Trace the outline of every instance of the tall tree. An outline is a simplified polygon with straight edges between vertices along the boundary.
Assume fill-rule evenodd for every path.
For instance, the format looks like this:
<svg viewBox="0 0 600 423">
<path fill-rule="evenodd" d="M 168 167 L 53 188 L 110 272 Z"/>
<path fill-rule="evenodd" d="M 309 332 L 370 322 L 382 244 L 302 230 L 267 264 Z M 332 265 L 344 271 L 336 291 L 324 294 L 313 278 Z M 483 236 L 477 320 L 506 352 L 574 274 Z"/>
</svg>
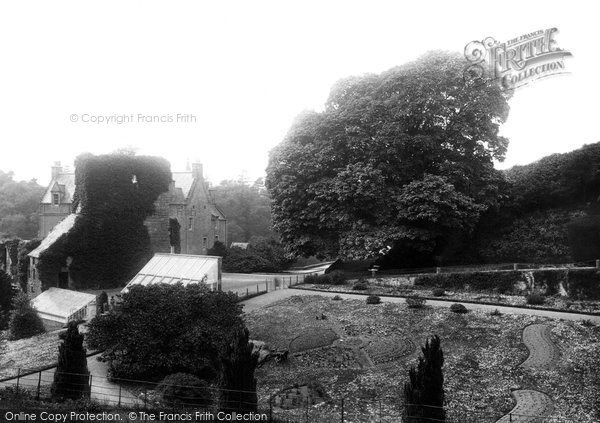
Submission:
<svg viewBox="0 0 600 423">
<path fill-rule="evenodd" d="M 432 421 L 442 422 L 445 421 L 445 412 L 443 408 L 444 403 L 443 374 L 442 369 L 444 362 L 444 358 L 439 336 L 436 335 L 427 340 L 425 345 L 422 349 L 422 355 L 419 359 L 417 368 L 412 367 L 409 371 L 409 380 L 404 386 L 404 410 L 403 421 L 410 423 L 424 423 Z"/>
<path fill-rule="evenodd" d="M 89 397 L 90 393 L 89 377 L 89 373 L 87 365 L 86 350 L 83 345 L 84 336 L 79 333 L 78 327 L 76 322 L 70 322 L 67 331 L 59 348 L 58 364 L 55 371 L 51 392 L 53 398 L 64 399 L 78 399 L 84 397 Z"/>
<path fill-rule="evenodd" d="M 22 181 L 14 181 L 14 174 L 11 172 L 4 172 L 0 171 L 0 236 L 5 237 L 19 237 L 25 239 L 29 239 L 37 236 L 38 226 L 38 213 L 39 203 L 44 192 L 44 187 L 40 186 L 34 179 L 28 182 Z"/>
<path fill-rule="evenodd" d="M 227 410 L 246 411 L 256 411 L 257 407 L 256 380 L 254 374 L 258 358 L 257 354 L 253 354 L 253 344 L 249 342 L 249 332 L 245 327 L 239 326 L 235 332 L 233 338 L 230 343 L 225 346 L 224 350 L 221 354 L 221 375 L 219 381 L 219 386 L 221 390 L 221 397 L 220 401 L 221 409 Z"/>
<path fill-rule="evenodd" d="M 271 152 L 266 183 L 273 202 L 272 208 L 274 227 L 290 250 L 298 254 L 368 258 L 376 256 L 399 244 L 426 251 L 430 254 L 442 254 L 447 237 L 466 233 L 473 228 L 482 211 L 496 204 L 503 176 L 493 166 L 493 160 L 503 160 L 508 140 L 498 135 L 499 126 L 508 116 L 508 96 L 495 83 L 473 84 L 463 78 L 465 61 L 459 54 L 432 52 L 415 61 L 380 74 L 346 78 L 334 85 L 323 113 L 305 112 L 297 118 L 282 143 Z M 427 198 L 419 193 L 420 188 L 426 189 Z"/>
<path fill-rule="evenodd" d="M 4 330 L 8 322 L 9 314 L 11 307 L 13 295 L 12 280 L 4 271 L 0 271 L 0 330 Z"/>
</svg>

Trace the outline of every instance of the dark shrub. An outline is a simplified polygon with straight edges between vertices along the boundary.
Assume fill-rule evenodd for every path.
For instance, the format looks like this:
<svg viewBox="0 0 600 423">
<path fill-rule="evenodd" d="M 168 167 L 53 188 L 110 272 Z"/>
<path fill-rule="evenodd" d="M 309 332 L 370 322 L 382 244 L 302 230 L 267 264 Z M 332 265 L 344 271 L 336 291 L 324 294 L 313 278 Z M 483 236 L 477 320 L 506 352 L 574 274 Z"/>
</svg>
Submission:
<svg viewBox="0 0 600 423">
<path fill-rule="evenodd" d="M 436 297 L 440 297 L 445 295 L 445 290 L 442 288 L 434 288 L 432 291 L 432 295 Z"/>
<path fill-rule="evenodd" d="M 318 275 L 310 274 L 312 275 L 305 276 L 303 282 L 307 284 L 318 284 L 319 282 L 319 277 Z"/>
<path fill-rule="evenodd" d="M 580 300 L 596 300 L 600 299 L 600 272 L 596 269 L 569 269 L 567 276 L 568 279 L 567 290 L 570 297 Z"/>
<path fill-rule="evenodd" d="M 457 303 L 455 303 L 450 306 L 450 310 L 455 313 L 463 314 L 468 312 L 468 310 L 463 304 Z"/>
<path fill-rule="evenodd" d="M 342 297 L 338 296 L 340 295 L 336 295 L 331 299 L 334 300 L 342 300 Z"/>
<path fill-rule="evenodd" d="M 367 297 L 366 302 L 368 304 L 380 304 L 381 302 L 381 300 L 379 296 L 371 295 Z"/>
<path fill-rule="evenodd" d="M 336 285 L 342 285 L 346 282 L 347 278 L 345 274 L 343 272 L 335 270 L 336 271 L 331 272 L 327 274 L 329 276 L 330 282 L 331 284 Z"/>
<path fill-rule="evenodd" d="M 156 390 L 162 396 L 162 400 L 169 406 L 174 406 L 179 405 L 188 406 L 205 407 L 211 403 L 211 397 L 209 387 L 206 382 L 193 375 L 184 373 L 175 373 L 167 376 L 161 381 Z"/>
<path fill-rule="evenodd" d="M 59 351 L 58 364 L 54 376 L 54 380 L 51 389 L 51 394 L 53 398 L 62 399 L 76 399 L 90 396 L 89 373 L 87 365 L 86 350 L 83 346 L 83 342 L 84 336 L 79 333 L 78 327 L 76 322 L 70 322 L 66 333 L 61 336 L 62 341 L 59 347 Z"/>
<path fill-rule="evenodd" d="M 573 221 L 567 225 L 569 243 L 571 248 L 572 255 L 574 260 L 581 261 L 593 260 L 600 257 L 600 215 L 591 215 L 582 217 Z"/>
<path fill-rule="evenodd" d="M 492 271 L 490 272 L 447 273 L 424 275 L 420 275 L 415 280 L 415 285 L 448 289 L 453 289 L 463 290 L 468 286 L 470 290 L 478 291 L 507 293 L 512 291 L 515 283 L 523 279 L 521 271 Z"/>
<path fill-rule="evenodd" d="M 35 309 L 31 305 L 29 298 L 25 293 L 18 293 L 13 300 L 13 308 L 10 314 L 9 327 L 9 339 L 16 340 L 26 338 L 45 332 L 43 324 Z"/>
<path fill-rule="evenodd" d="M 353 290 L 366 290 L 368 289 L 368 285 L 364 282 L 358 281 L 352 287 Z"/>
<path fill-rule="evenodd" d="M 410 297 L 405 299 L 408 306 L 408 308 L 414 308 L 412 309 L 423 308 L 425 305 L 426 301 L 424 298 L 416 297 Z"/>
<path fill-rule="evenodd" d="M 490 314 L 492 316 L 500 316 L 503 314 L 497 309 L 493 310 Z"/>
<path fill-rule="evenodd" d="M 528 295 L 527 295 L 526 299 L 528 304 L 533 305 L 541 305 L 545 303 L 545 297 L 542 295 L 538 293 L 532 293 Z"/>
</svg>

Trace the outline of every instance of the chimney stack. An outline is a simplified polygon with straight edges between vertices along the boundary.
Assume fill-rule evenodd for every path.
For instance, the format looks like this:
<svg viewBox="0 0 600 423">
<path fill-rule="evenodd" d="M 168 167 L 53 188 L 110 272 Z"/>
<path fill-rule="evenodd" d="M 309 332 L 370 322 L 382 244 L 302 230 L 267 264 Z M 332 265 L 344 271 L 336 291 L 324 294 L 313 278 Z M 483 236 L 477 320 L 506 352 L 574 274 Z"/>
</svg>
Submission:
<svg viewBox="0 0 600 423">
<path fill-rule="evenodd" d="M 208 198 L 209 204 L 215 205 L 215 189 L 213 188 L 209 188 L 208 191 Z"/>
<path fill-rule="evenodd" d="M 53 180 L 57 178 L 60 173 L 62 173 L 63 168 L 62 170 L 61 162 L 57 160 L 51 168 L 52 172 L 52 178 Z"/>
<path fill-rule="evenodd" d="M 192 163 L 192 174 L 194 178 L 201 179 L 202 181 L 203 177 L 203 165 L 200 163 Z"/>
</svg>

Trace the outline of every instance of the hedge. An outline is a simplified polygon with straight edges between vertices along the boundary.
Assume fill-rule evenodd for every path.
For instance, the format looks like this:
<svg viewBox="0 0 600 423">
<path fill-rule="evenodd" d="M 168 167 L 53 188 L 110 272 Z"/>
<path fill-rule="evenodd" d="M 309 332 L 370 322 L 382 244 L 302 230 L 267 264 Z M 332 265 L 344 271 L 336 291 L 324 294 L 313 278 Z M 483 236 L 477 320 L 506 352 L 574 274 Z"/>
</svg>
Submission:
<svg viewBox="0 0 600 423">
<path fill-rule="evenodd" d="M 600 270 L 596 269 L 543 269 L 528 271 L 504 271 L 457 273 L 446 273 L 416 276 L 415 285 L 436 288 L 455 290 L 469 289 L 475 291 L 506 294 L 515 292 L 515 285 L 519 283 L 529 283 L 527 274 L 531 274 L 534 284 L 534 288 L 543 292 L 547 295 L 559 294 L 561 285 L 570 298 L 582 300 L 600 300 Z"/>
</svg>

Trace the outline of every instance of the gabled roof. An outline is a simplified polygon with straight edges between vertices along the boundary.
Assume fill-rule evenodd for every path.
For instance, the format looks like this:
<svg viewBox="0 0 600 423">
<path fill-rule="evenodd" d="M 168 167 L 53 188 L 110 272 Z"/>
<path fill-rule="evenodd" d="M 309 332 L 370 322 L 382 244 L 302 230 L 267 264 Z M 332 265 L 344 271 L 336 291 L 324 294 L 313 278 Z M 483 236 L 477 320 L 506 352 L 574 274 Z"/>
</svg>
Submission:
<svg viewBox="0 0 600 423">
<path fill-rule="evenodd" d="M 170 284 L 181 283 L 185 285 L 192 283 L 214 284 L 219 282 L 219 261 L 220 257 L 212 256 L 189 255 L 179 254 L 169 254 L 157 253 L 153 257 L 126 286 L 122 292 L 126 292 L 133 285 L 145 285 L 164 283 Z"/>
<path fill-rule="evenodd" d="M 40 245 L 35 249 L 28 254 L 29 257 L 39 258 L 40 254 L 46 250 L 56 242 L 61 236 L 69 231 L 74 225 L 77 215 L 78 214 L 70 214 L 64 219 L 55 226 L 42 241 Z"/>
<path fill-rule="evenodd" d="M 187 199 L 194 182 L 193 172 L 172 172 L 172 177 L 176 188 L 181 188 L 183 196 Z"/>
<path fill-rule="evenodd" d="M 47 188 L 41 201 L 42 204 L 52 204 L 52 191 L 60 190 L 63 195 L 61 199 L 61 204 L 68 204 L 72 202 L 73 195 L 75 191 L 75 173 L 61 173 L 55 178 L 51 181 Z"/>
<path fill-rule="evenodd" d="M 66 319 L 73 314 L 90 303 L 96 300 L 96 296 L 92 294 L 53 287 L 43 292 L 32 300 L 32 306 L 44 317 L 51 316 Z"/>
</svg>

